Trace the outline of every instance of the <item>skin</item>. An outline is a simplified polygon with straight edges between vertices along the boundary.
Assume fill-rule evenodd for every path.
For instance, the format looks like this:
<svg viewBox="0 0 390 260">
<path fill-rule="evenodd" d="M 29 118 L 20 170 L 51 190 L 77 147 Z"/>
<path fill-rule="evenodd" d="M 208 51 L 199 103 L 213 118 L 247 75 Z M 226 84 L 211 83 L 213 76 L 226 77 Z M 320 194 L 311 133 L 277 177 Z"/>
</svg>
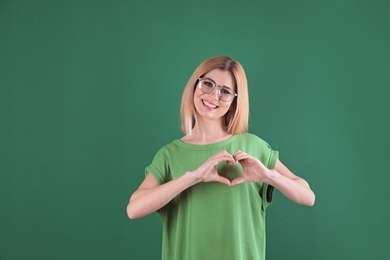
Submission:
<svg viewBox="0 0 390 260">
<path fill-rule="evenodd" d="M 139 187 L 133 194 L 130 199 L 127 209 L 128 218 L 134 219 L 142 217 L 158 210 L 163 207 L 184 190 L 200 182 L 219 182 L 229 186 L 234 186 L 246 182 L 264 182 L 270 184 L 276 188 L 289 199 L 296 203 L 308 206 L 314 205 L 315 199 L 315 195 L 306 181 L 292 173 L 279 159 L 277 161 L 274 169 L 269 169 L 256 158 L 242 151 L 238 151 L 232 155 L 226 151 L 222 151 L 210 157 L 194 171 L 188 171 L 178 178 L 164 184 L 159 185 L 156 179 L 149 173 Z M 205 94 L 197 87 L 194 94 L 194 103 L 198 116 L 198 120 L 191 135 L 184 136 L 181 140 L 188 143 L 195 144 L 208 144 L 218 142 L 231 137 L 232 135 L 226 131 L 223 125 L 223 117 L 230 108 L 232 101 L 228 102 L 219 101 L 218 91 L 215 90 L 209 94 Z M 216 166 L 223 161 L 232 164 L 240 163 L 243 169 L 243 175 L 231 181 L 224 177 L 218 175 Z M 209 72 L 204 76 L 213 79 L 220 86 L 231 87 L 236 93 L 235 83 L 234 78 L 230 72 L 216 69 Z"/>
</svg>

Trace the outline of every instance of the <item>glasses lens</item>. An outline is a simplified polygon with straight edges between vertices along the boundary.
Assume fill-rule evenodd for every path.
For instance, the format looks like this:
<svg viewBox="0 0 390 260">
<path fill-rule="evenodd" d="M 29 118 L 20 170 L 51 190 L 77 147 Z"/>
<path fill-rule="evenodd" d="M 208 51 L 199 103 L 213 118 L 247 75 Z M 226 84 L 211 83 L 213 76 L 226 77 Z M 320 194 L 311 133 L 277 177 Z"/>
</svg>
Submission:
<svg viewBox="0 0 390 260">
<path fill-rule="evenodd" d="M 201 79 L 200 82 L 200 87 L 201 91 L 207 94 L 211 93 L 215 87 L 215 83 L 212 81 L 208 79 Z"/>
<path fill-rule="evenodd" d="M 234 95 L 233 91 L 229 89 L 225 88 L 221 88 L 223 89 L 220 89 L 220 98 L 222 101 L 226 101 L 226 102 L 231 100 L 232 98 L 233 100 Z"/>
</svg>

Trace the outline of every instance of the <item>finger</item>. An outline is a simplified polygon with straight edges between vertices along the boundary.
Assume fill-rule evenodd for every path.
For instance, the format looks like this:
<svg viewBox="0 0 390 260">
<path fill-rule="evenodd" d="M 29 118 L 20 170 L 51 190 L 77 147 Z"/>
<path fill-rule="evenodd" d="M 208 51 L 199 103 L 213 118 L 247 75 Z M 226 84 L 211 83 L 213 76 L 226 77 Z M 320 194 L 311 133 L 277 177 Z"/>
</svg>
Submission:
<svg viewBox="0 0 390 260">
<path fill-rule="evenodd" d="M 227 156 L 233 158 L 233 155 L 232 155 L 225 150 L 222 151 L 218 154 L 224 155 L 222 156 Z"/>
<path fill-rule="evenodd" d="M 237 178 L 233 180 L 232 179 L 231 186 L 233 186 L 246 182 L 244 177 L 239 177 Z"/>
<path fill-rule="evenodd" d="M 235 162 L 235 159 L 230 155 L 219 155 L 213 158 L 209 159 L 209 162 L 214 166 L 215 166 L 221 162 L 223 161 L 230 162 Z"/>
<path fill-rule="evenodd" d="M 237 159 L 236 161 L 235 158 L 231 157 L 227 158 L 224 160 L 226 161 L 228 165 L 232 165 L 237 163 Z"/>
<path fill-rule="evenodd" d="M 248 156 L 250 155 L 240 150 L 239 150 L 232 156 L 235 157 L 244 155 Z"/>
<path fill-rule="evenodd" d="M 234 157 L 232 155 L 228 154 L 226 155 L 222 155 L 222 156 L 217 158 L 218 162 L 218 163 L 222 161 L 226 161 L 229 165 L 229 163 L 233 164 L 237 162 L 236 161 Z"/>
<path fill-rule="evenodd" d="M 243 152 L 239 152 L 241 153 L 236 153 L 238 154 L 234 155 L 234 159 L 237 161 L 248 159 L 250 156 L 247 154 Z"/>
<path fill-rule="evenodd" d="M 230 156 L 232 155 L 225 150 L 223 150 L 219 152 L 215 155 L 230 155 Z"/>
<path fill-rule="evenodd" d="M 215 181 L 219 182 L 228 186 L 231 186 L 231 184 L 230 180 L 222 176 L 218 175 L 218 176 Z"/>
<path fill-rule="evenodd" d="M 230 165 L 228 166 L 236 164 L 238 162 L 235 160 L 233 161 L 226 161 L 227 163 L 227 165 Z"/>
<path fill-rule="evenodd" d="M 232 156 L 235 157 L 239 154 L 243 152 L 241 150 L 237 150 L 235 154 Z"/>
</svg>

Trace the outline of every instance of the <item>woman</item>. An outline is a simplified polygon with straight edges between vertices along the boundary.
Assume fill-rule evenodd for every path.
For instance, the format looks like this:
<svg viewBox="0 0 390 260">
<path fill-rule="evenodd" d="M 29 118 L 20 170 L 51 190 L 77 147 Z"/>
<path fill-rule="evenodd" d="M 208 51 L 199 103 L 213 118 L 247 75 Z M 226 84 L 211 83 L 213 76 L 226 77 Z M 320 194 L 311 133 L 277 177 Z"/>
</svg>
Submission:
<svg viewBox="0 0 390 260">
<path fill-rule="evenodd" d="M 145 179 L 131 197 L 126 211 L 130 219 L 139 218 L 156 211 L 163 220 L 163 259 L 173 260 L 202 259 L 265 259 L 265 210 L 271 200 L 272 188 L 276 188 L 288 198 L 297 203 L 309 206 L 314 205 L 315 195 L 305 180 L 294 175 L 278 158 L 278 152 L 272 150 L 268 144 L 257 136 L 247 133 L 249 110 L 247 82 L 244 70 L 238 62 L 224 56 L 209 58 L 198 66 L 187 83 L 182 97 L 181 112 L 183 137 L 170 143 L 159 150 L 151 163 L 146 169 Z"/>
</svg>

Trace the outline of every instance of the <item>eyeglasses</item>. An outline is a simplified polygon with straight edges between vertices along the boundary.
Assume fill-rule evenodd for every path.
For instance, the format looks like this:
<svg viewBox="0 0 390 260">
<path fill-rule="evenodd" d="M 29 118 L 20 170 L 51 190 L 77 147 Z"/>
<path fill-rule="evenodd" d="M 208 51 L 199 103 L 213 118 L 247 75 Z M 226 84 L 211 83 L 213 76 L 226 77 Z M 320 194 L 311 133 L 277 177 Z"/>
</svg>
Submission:
<svg viewBox="0 0 390 260">
<path fill-rule="evenodd" d="M 213 80 L 208 78 L 199 78 L 199 83 L 198 87 L 203 93 L 208 94 L 212 93 L 216 86 L 217 87 L 218 87 L 218 94 L 221 101 L 228 102 L 230 101 L 238 95 L 230 89 L 230 88 L 218 86 Z"/>
</svg>

